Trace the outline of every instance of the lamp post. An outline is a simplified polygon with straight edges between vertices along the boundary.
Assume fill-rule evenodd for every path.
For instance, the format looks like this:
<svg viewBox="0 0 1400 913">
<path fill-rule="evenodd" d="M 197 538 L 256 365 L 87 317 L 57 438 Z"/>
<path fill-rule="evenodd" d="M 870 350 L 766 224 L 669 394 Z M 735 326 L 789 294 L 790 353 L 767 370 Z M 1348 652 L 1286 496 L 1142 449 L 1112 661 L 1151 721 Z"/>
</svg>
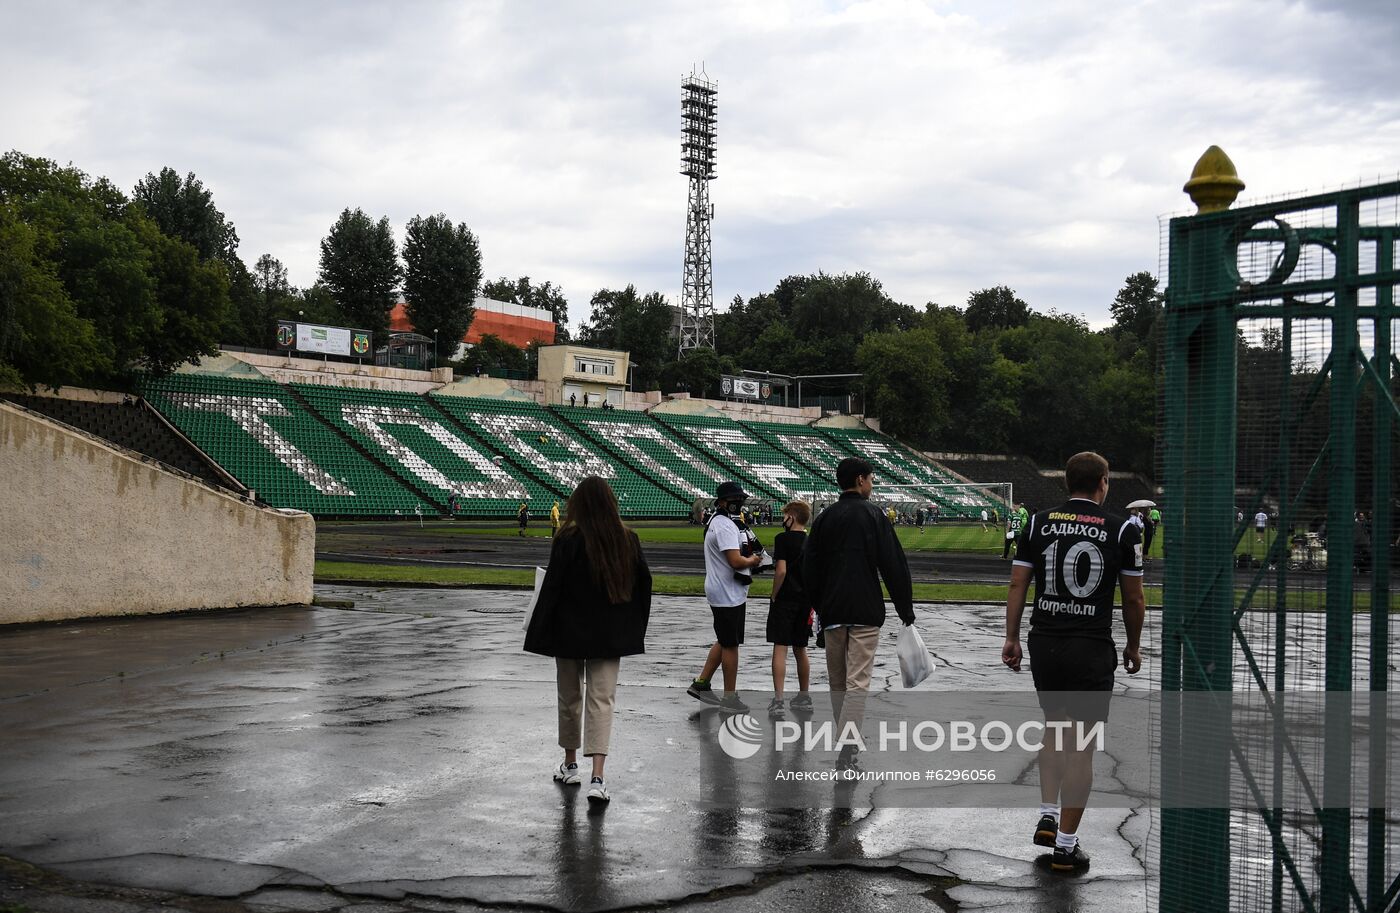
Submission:
<svg viewBox="0 0 1400 913">
<path fill-rule="evenodd" d="M 438 348 L 438 328 L 434 328 L 434 332 L 433 365 L 434 370 L 437 366 Z"/>
</svg>

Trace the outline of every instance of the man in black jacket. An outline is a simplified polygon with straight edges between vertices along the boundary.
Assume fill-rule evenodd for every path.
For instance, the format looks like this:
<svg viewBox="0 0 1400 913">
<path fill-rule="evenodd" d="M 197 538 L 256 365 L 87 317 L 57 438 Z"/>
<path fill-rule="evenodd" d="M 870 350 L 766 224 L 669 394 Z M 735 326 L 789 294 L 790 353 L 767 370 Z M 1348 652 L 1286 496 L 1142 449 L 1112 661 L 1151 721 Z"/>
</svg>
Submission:
<svg viewBox="0 0 1400 913">
<path fill-rule="evenodd" d="M 825 646 L 833 710 L 839 719 L 838 733 L 844 733 L 851 721 L 860 726 L 864 695 L 868 690 L 880 632 L 887 616 L 881 585 L 882 578 L 900 619 L 907 625 L 913 624 L 912 583 L 907 560 L 890 521 L 868 500 L 873 486 L 873 468 L 865 459 L 846 458 L 837 466 L 837 483 L 843 491 L 838 501 L 824 510 L 812 524 L 803 553 L 804 582 L 810 599 L 815 607 L 825 634 Z M 853 763 L 855 750 L 844 746 L 839 763 L 845 767 Z"/>
</svg>

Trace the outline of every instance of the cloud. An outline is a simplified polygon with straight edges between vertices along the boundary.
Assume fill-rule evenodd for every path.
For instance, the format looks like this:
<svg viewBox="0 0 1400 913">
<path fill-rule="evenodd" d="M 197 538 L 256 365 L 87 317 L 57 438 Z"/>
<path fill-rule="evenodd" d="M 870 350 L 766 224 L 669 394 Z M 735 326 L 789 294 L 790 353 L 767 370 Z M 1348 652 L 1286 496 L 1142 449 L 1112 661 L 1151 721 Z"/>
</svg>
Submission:
<svg viewBox="0 0 1400 913">
<path fill-rule="evenodd" d="M 268 252 L 285 261 L 296 284 L 314 282 L 319 240 L 345 206 L 389 217 L 398 232 L 412 215 L 439 211 L 470 226 L 482 241 L 487 276 L 526 274 L 564 286 L 577 320 L 595 289 L 633 283 L 678 299 L 687 189 L 679 170 L 679 80 L 699 60 L 720 84 L 718 181 L 713 182 L 715 302 L 764 292 L 789 273 L 868 270 L 900 301 L 961 304 L 973 289 L 1009 284 L 1037 310 L 1065 310 L 1101 323 L 1126 274 L 1158 268 L 1159 214 L 1188 207 L 1179 190 L 1200 151 L 1217 142 L 1233 156 L 1252 195 L 1271 196 L 1397 172 L 1396 23 L 1388 2 L 1130 3 L 773 2 L 553 4 L 528 2 L 375 4 L 12 4 L 0 46 L 0 75 L 13 90 L 0 99 L 8 145 L 77 165 L 127 187 L 164 164 L 199 175 L 239 231 L 246 261 Z"/>
</svg>

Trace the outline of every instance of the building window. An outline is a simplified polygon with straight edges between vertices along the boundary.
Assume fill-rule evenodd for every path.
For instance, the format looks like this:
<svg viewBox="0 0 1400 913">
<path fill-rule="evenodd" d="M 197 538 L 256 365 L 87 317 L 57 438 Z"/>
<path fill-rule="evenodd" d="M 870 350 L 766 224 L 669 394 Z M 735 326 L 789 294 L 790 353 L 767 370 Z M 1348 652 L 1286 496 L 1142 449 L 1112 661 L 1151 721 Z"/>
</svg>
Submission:
<svg viewBox="0 0 1400 913">
<path fill-rule="evenodd" d="M 606 390 L 606 399 L 607 403 L 618 408 L 623 405 L 624 398 L 622 388 L 616 387 L 608 387 Z"/>
<path fill-rule="evenodd" d="M 614 362 L 610 360 L 604 360 L 592 359 L 575 356 L 574 360 L 576 373 L 603 375 L 614 376 Z"/>
</svg>

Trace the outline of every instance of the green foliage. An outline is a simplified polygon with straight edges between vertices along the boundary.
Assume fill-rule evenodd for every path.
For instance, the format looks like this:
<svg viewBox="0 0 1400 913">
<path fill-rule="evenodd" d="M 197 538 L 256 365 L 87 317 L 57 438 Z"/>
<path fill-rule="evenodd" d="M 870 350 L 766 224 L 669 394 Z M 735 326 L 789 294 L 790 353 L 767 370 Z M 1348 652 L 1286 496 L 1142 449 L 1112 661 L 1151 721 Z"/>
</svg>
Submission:
<svg viewBox="0 0 1400 913">
<path fill-rule="evenodd" d="M 275 329 L 277 319 L 295 319 L 300 298 L 297 291 L 288 281 L 286 268 L 278 259 L 268 254 L 262 254 L 251 271 L 236 269 L 230 279 L 231 285 L 230 295 L 236 315 L 224 341 L 261 348 L 272 348 L 276 346 Z M 339 322 L 338 317 L 330 324 Z"/>
<path fill-rule="evenodd" d="M 997 286 L 970 293 L 964 315 L 968 328 L 975 333 L 985 329 L 1006 329 L 1024 326 L 1030 321 L 1030 310 L 1028 304 L 1016 296 L 1015 292 L 1006 286 Z"/>
<path fill-rule="evenodd" d="M 234 228 L 214 205 L 212 192 L 207 191 L 192 171 L 182 180 L 174 169 L 166 166 L 157 174 L 148 173 L 134 188 L 133 201 L 141 204 L 147 214 L 165 235 L 190 243 L 202 260 L 217 259 L 231 268 L 243 266 L 237 255 L 238 237 Z"/>
<path fill-rule="evenodd" d="M 732 358 L 718 356 L 712 348 L 695 348 L 679 359 L 668 363 L 661 370 L 661 390 L 668 393 L 679 392 L 688 392 L 694 397 L 719 398 L 721 374 L 738 372 Z"/>
<path fill-rule="evenodd" d="M 18 375 L 24 383 L 74 383 L 127 387 L 140 373 L 163 374 L 187 360 L 216 352 L 220 333 L 229 318 L 228 279 L 223 263 L 202 260 L 193 245 L 162 233 L 143 205 L 130 203 L 108 180 L 91 180 L 77 169 L 12 152 L 0 159 L 0 208 L 4 208 L 3 281 L 21 297 L 1 313 L 0 358 L 9 364 L 6 376 Z"/>
<path fill-rule="evenodd" d="M 857 367 L 863 375 L 867 410 L 881 419 L 894 432 L 921 441 L 935 440 L 943 430 L 949 415 L 948 382 L 950 373 L 945 362 L 943 349 L 933 328 L 923 327 L 913 330 L 871 334 L 860 344 L 857 356 Z"/>
<path fill-rule="evenodd" d="M 237 253 L 239 239 L 233 226 L 214 204 L 213 195 L 191 171 L 182 179 L 174 169 L 165 166 L 158 174 L 148 173 L 133 189 L 133 202 L 139 205 L 164 235 L 185 242 L 194 248 L 200 260 L 222 264 L 225 269 L 230 305 L 224 326 L 219 328 L 219 341 L 233 344 L 264 347 L 273 345 L 274 334 L 267 322 L 249 271 Z"/>
<path fill-rule="evenodd" d="M 600 289 L 591 300 L 592 311 L 590 319 L 580 330 L 579 343 L 589 346 L 629 352 L 633 364 L 633 385 L 636 390 L 658 390 L 662 368 L 676 357 L 675 344 L 670 334 L 673 313 L 664 296 L 655 292 L 640 297 L 634 286 L 629 284 L 624 290 Z"/>
<path fill-rule="evenodd" d="M 404 271 L 404 290 L 408 315 L 416 332 L 437 339 L 444 355 L 450 357 L 466 334 L 475 314 L 474 303 L 482 277 L 482 258 L 477 239 L 463 222 L 455 225 L 442 213 L 425 217 L 415 216 L 408 222 L 403 252 L 406 267 Z"/>
<path fill-rule="evenodd" d="M 352 210 L 346 208 L 320 244 L 320 281 L 334 298 L 344 319 L 353 328 L 366 329 L 374 333 L 376 346 L 383 341 L 388 331 L 389 314 L 398 300 L 396 293 L 401 274 L 396 248 L 387 216 L 375 222 L 359 208 Z"/>
<path fill-rule="evenodd" d="M 1151 336 L 1157 323 L 1163 312 L 1163 295 L 1158 290 L 1158 280 L 1146 270 L 1127 276 L 1124 286 L 1117 294 L 1109 309 L 1115 321 L 1113 329 L 1115 335 L 1131 334 L 1138 343 L 1146 343 Z"/>
<path fill-rule="evenodd" d="M 106 366 L 92 323 L 79 317 L 51 262 L 38 257 L 35 250 L 38 236 L 36 229 L 20 220 L 12 203 L 0 200 L 0 383 L 56 386 L 81 383 L 87 379 L 86 369 L 103 370 Z"/>
<path fill-rule="evenodd" d="M 493 334 L 484 334 L 478 342 L 470 347 L 464 356 L 456 365 L 458 372 L 473 375 L 479 373 L 489 373 L 497 368 L 512 371 L 530 372 L 531 360 L 527 350 L 508 342 Z"/>
<path fill-rule="evenodd" d="M 334 296 L 322 283 L 318 282 L 287 299 L 279 299 L 279 303 L 272 316 L 274 320 L 294 320 L 325 325 L 343 326 L 351 322 L 341 311 L 339 305 Z"/>
<path fill-rule="evenodd" d="M 538 285 L 532 284 L 528 275 L 513 281 L 504 276 L 483 286 L 482 295 L 491 299 L 544 309 L 552 312 L 556 328 L 556 343 L 565 343 L 571 340 L 568 325 L 568 303 L 562 290 L 548 281 Z"/>
</svg>

